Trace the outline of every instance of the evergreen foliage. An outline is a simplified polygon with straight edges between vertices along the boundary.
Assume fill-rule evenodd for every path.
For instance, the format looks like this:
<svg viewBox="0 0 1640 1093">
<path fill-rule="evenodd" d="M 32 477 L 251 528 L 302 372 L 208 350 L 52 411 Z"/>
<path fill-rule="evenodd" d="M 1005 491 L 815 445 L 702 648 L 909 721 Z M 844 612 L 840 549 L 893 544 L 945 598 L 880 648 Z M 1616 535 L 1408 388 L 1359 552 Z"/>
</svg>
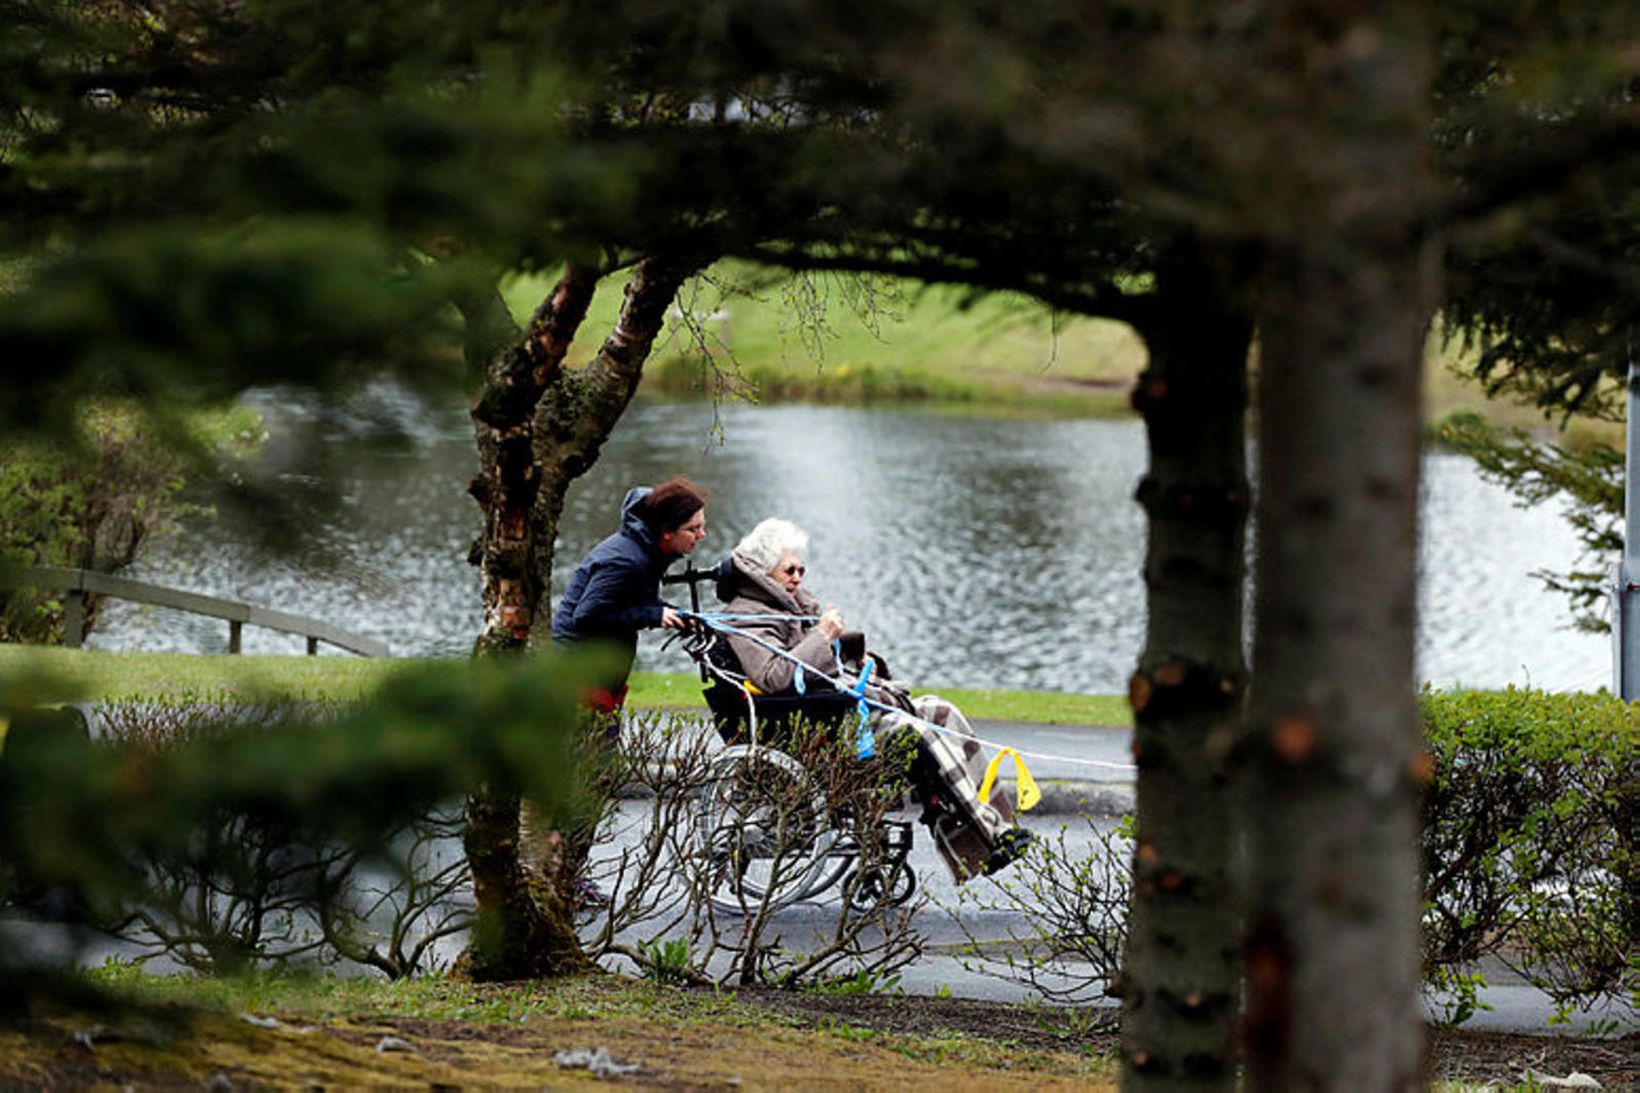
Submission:
<svg viewBox="0 0 1640 1093">
<path fill-rule="evenodd" d="M 1455 180 L 1462 217 L 1448 253 L 1442 336 L 1466 350 L 1465 359 L 1490 396 L 1533 405 L 1563 430 L 1575 419 L 1620 420 L 1624 414 L 1622 381 L 1640 349 L 1640 159 L 1634 155 L 1640 80 L 1624 53 L 1640 38 L 1640 17 L 1631 5 L 1487 3 L 1450 8 L 1438 149 Z M 1442 423 L 1441 439 L 1476 459 L 1484 475 L 1512 490 L 1524 505 L 1560 501 L 1585 552 L 1586 563 L 1572 572 L 1536 574 L 1551 588 L 1569 597 L 1579 629 L 1606 631 L 1607 571 L 1621 549 L 1623 454 L 1599 439 L 1577 444 L 1491 429 L 1475 418 Z"/>
<path fill-rule="evenodd" d="M 260 876 L 259 898 L 312 921 L 335 919 L 357 896 L 331 871 L 291 866 L 343 858 L 403 876 L 417 868 L 401 835 L 429 813 L 458 802 L 481 786 L 529 798 L 550 821 L 564 814 L 578 775 L 578 752 L 571 742 L 579 714 L 572 698 L 582 671 L 572 665 L 474 662 L 436 668 L 422 665 L 393 676 L 368 700 L 341 707 L 236 698 L 228 705 L 201 694 L 183 730 L 159 740 L 152 732 L 89 736 L 83 713 L 50 702 L 64 693 L 49 679 L 12 674 L 0 685 L 0 905 L 87 928 L 69 938 L 78 944 L 146 922 L 218 969 L 233 969 L 267 957 L 281 935 L 272 919 L 235 920 L 231 908 Z M 39 932 L 9 931 L 0 947 L 0 997 L 15 1013 L 44 1003 L 37 979 Z"/>
<path fill-rule="evenodd" d="M 1604 632 L 1611 630 L 1607 610 L 1612 566 L 1623 550 L 1624 453 L 1611 445 L 1596 441 L 1575 449 L 1560 443 L 1536 439 L 1521 429 L 1503 430 L 1488 424 L 1477 414 L 1456 414 L 1440 423 L 1440 441 L 1475 460 L 1483 476 L 1508 488 L 1525 505 L 1556 503 L 1564 505 L 1566 517 L 1584 551 L 1581 566 L 1564 574 L 1540 569 L 1534 574 L 1551 589 L 1569 597 L 1574 610 L 1573 624 L 1583 631 Z"/>
</svg>

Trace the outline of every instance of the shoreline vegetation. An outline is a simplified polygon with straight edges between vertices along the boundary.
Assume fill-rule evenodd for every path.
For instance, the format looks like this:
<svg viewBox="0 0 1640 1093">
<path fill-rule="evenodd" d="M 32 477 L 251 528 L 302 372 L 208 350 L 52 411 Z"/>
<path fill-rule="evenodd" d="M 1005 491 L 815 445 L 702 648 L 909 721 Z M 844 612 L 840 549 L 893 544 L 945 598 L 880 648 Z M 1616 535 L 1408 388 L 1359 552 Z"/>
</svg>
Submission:
<svg viewBox="0 0 1640 1093">
<path fill-rule="evenodd" d="M 346 656 L 256 655 L 127 652 L 0 644 L 0 676 L 31 675 L 53 678 L 80 701 L 183 701 L 195 696 L 279 694 L 303 699 L 349 701 L 364 697 L 393 673 L 414 670 L 417 665 L 451 663 L 431 658 L 362 658 Z M 1125 696 L 915 686 L 916 694 L 936 689 L 974 718 L 1065 725 L 1130 726 L 1132 717 Z M 699 679 L 691 673 L 634 672 L 629 706 L 634 709 L 704 709 Z"/>
<path fill-rule="evenodd" d="M 713 267 L 674 307 L 640 389 L 648 396 L 666 398 L 715 397 L 728 401 L 918 404 L 944 411 L 1060 417 L 1119 417 L 1129 414 L 1128 391 L 1145 354 L 1135 334 L 1122 324 L 1065 316 L 1019 294 L 1001 293 L 977 297 L 963 289 L 884 278 L 819 274 L 803 277 L 769 273 L 741 263 L 723 262 Z M 503 288 L 513 312 L 525 320 L 553 282 L 548 277 L 518 279 Z M 581 330 L 602 331 L 614 323 L 622 296 L 616 280 L 600 288 Z M 596 344 L 576 342 L 569 353 L 572 366 L 597 350 Z"/>
<path fill-rule="evenodd" d="M 890 278 L 820 274 L 799 277 L 762 271 L 741 263 L 723 262 L 712 268 L 673 310 L 639 391 L 645 398 L 717 398 L 724 401 L 792 402 L 919 407 L 930 412 L 1040 418 L 1122 418 L 1132 416 L 1128 393 L 1145 362 L 1144 345 L 1124 323 L 1059 313 L 1015 292 L 977 296 L 962 287 L 922 285 Z M 1523 428 L 1546 439 L 1559 433 L 1559 424 L 1535 408 L 1487 398 L 1479 382 L 1457 370 L 1468 354 L 1433 334 L 1427 347 L 1423 398 L 1427 437 L 1436 443 L 1441 422 L 1455 412 L 1475 412 L 1496 426 Z M 553 281 L 547 276 L 514 279 L 503 293 L 520 322 L 526 320 Z M 620 281 L 612 281 L 596 295 L 583 331 L 606 330 L 614 320 L 621 300 Z M 1563 437 L 1573 447 L 1594 438 L 1621 444 L 1621 424 L 1576 420 Z M 569 354 L 574 367 L 597 346 L 577 342 Z"/>
</svg>

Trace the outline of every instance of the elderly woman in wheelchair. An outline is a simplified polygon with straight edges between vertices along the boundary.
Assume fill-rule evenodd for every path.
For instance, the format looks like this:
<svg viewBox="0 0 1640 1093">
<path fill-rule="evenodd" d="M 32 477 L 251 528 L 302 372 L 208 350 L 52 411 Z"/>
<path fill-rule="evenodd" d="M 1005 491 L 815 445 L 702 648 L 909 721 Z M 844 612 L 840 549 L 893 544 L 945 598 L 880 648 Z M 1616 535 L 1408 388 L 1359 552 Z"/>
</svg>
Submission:
<svg viewBox="0 0 1640 1093">
<path fill-rule="evenodd" d="M 872 742 L 859 753 L 878 748 L 907 756 L 904 777 L 938 851 L 958 883 L 1000 869 L 1019 857 L 1032 836 L 1017 824 L 1005 795 L 981 799 L 985 761 L 968 721 L 954 704 L 931 694 L 914 698 L 890 677 L 883 659 L 865 649 L 864 635 L 847 631 L 836 607 L 823 606 L 804 588 L 806 533 L 787 521 L 769 518 L 753 529 L 715 571 L 718 595 L 728 606 L 688 643 L 708 682 L 706 697 L 719 731 L 731 746 L 719 761 L 720 773 L 703 796 L 702 831 L 722 843 L 725 827 L 744 822 L 753 764 L 760 780 L 785 784 L 787 804 L 777 811 L 764 799 L 758 845 L 773 846 L 774 836 L 815 830 L 811 863 L 787 863 L 782 873 L 794 879 L 777 892 L 771 876 L 747 877 L 744 866 L 756 866 L 742 836 L 736 844 L 737 871 L 723 904 L 745 904 L 748 886 L 755 897 L 780 905 L 820 893 L 850 871 L 861 848 L 841 832 L 822 830 L 836 825 L 810 772 L 781 749 L 799 721 L 826 727 L 846 738 L 856 732 Z M 859 872 L 849 894 L 858 903 L 874 897 L 897 903 L 909 897 L 916 881 L 904 859 L 910 847 L 910 825 L 888 821 L 881 835 L 887 862 Z M 775 811 L 782 817 L 778 832 L 766 830 Z"/>
</svg>

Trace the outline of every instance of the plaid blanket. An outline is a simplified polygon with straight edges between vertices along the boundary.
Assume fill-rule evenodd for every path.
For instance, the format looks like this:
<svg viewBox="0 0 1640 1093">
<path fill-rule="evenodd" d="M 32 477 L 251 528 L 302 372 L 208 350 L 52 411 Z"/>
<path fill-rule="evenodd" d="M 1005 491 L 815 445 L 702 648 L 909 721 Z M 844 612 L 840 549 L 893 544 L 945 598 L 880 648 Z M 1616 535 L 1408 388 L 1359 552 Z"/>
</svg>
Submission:
<svg viewBox="0 0 1640 1093">
<path fill-rule="evenodd" d="M 916 717 L 953 732 L 939 732 L 918 724 L 902 712 L 884 712 L 875 727 L 879 740 L 885 742 L 897 732 L 913 732 L 931 769 L 927 777 L 933 782 L 942 807 L 926 809 L 924 818 L 934 834 L 936 847 L 959 885 L 987 871 L 987 864 L 1008 834 L 1017 830 L 1013 809 L 1005 794 L 993 792 L 989 802 L 978 799 L 986 765 L 985 757 L 968 720 L 954 703 L 933 694 L 912 699 Z"/>
</svg>

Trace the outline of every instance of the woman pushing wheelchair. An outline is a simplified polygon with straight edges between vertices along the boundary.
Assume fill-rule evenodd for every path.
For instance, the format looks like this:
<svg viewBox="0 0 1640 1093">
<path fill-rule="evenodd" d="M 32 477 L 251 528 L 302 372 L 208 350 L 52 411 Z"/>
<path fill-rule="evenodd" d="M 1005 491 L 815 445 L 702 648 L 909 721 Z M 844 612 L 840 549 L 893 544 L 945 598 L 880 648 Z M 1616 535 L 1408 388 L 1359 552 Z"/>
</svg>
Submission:
<svg viewBox="0 0 1640 1093">
<path fill-rule="evenodd" d="M 915 747 L 908 778 L 940 855 L 958 882 L 1001 869 L 1021 855 L 1032 835 L 1016 823 L 1004 794 L 982 799 L 980 789 L 986 772 L 982 750 L 966 718 L 954 704 L 931 694 L 912 698 L 907 689 L 890 679 L 883 660 L 866 651 L 863 634 L 846 631 L 842 615 L 834 606 L 823 606 L 804 586 L 807 533 L 788 521 L 771 518 L 760 523 L 741 540 L 719 571 L 718 596 L 728 603 L 719 626 L 743 673 L 748 695 L 790 696 L 794 693 L 843 699 L 840 709 L 852 709 L 834 681 L 865 674 L 863 694 L 871 711 L 870 727 L 877 743 L 888 748 L 904 733 Z"/>
</svg>

